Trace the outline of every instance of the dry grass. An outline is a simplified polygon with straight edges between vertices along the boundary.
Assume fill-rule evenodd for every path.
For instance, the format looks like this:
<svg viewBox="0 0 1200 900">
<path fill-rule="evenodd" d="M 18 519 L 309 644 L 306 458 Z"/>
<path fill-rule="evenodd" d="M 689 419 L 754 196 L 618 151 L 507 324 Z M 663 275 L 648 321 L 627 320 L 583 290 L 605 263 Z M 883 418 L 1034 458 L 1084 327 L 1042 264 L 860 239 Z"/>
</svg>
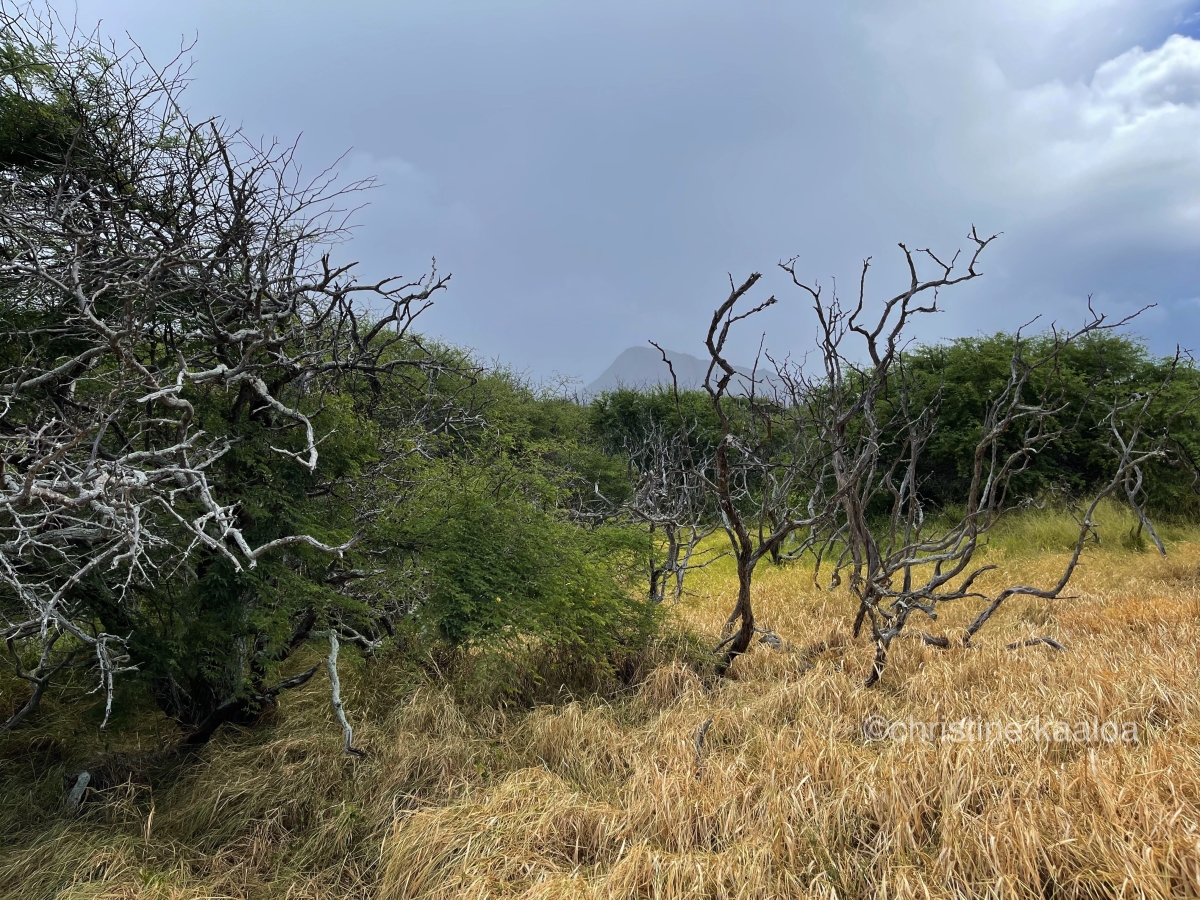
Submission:
<svg viewBox="0 0 1200 900">
<path fill-rule="evenodd" d="M 1115 538 L 1091 553 L 1073 588 L 1077 597 L 1049 603 L 1015 600 L 983 634 L 979 649 L 940 651 L 909 642 L 897 647 L 881 686 L 862 689 L 872 649 L 847 637 L 852 608 L 844 594 L 817 590 L 805 568 L 763 569 L 756 596 L 761 618 L 793 645 L 778 653 L 761 646 L 734 666 L 731 679 L 713 687 L 678 662 L 664 661 L 628 696 L 609 702 L 571 702 L 521 715 L 468 712 L 436 685 L 415 689 L 384 666 L 351 674 L 345 691 L 369 759 L 343 758 L 321 684 L 291 697 L 268 732 L 225 736 L 172 784 L 115 787 L 75 820 L 51 808 L 65 760 L 32 777 L 9 771 L 1 825 L 12 843 L 0 853 L 0 896 L 16 898 L 457 898 L 1182 897 L 1200 894 L 1200 534 L 1176 531 L 1168 560 L 1126 549 Z M 1043 513 L 1025 523 L 1040 545 L 1031 551 L 1017 528 L 993 547 L 994 580 L 1049 581 L 1062 559 L 1062 523 Z M 899 723 L 978 721 L 1025 727 L 1025 739 L 866 741 L 861 724 L 874 714 Z M 696 594 L 679 613 L 691 626 L 715 633 L 727 610 L 733 586 L 730 572 L 716 565 L 691 582 Z M 1057 742 L 1030 732 L 1037 721 L 1133 723 L 1138 742 Z M 1006 651 L 1007 641 L 1047 634 L 1068 646 L 1066 654 L 1041 646 Z M 936 624 L 942 634 L 961 629 L 972 610 L 963 608 Z M 34 799 L 18 799 L 17 777 L 35 785 Z M 829 647 L 818 655 L 800 651 L 818 640 Z M 697 730 L 710 719 L 700 755 Z"/>
</svg>

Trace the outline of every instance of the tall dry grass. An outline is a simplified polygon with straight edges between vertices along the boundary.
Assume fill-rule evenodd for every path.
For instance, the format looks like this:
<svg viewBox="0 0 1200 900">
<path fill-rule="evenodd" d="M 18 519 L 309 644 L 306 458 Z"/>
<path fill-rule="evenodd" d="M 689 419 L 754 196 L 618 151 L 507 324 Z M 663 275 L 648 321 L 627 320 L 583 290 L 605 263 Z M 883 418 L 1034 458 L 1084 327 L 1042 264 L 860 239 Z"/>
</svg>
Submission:
<svg viewBox="0 0 1200 900">
<path fill-rule="evenodd" d="M 1012 602 L 984 632 L 977 649 L 942 651 L 911 642 L 897 646 L 880 686 L 861 688 L 873 651 L 847 634 L 854 610 L 845 594 L 815 588 L 810 568 L 763 569 L 755 595 L 761 619 L 789 642 L 781 653 L 759 645 L 719 684 L 709 684 L 682 663 L 665 660 L 624 696 L 503 714 L 455 701 L 448 686 L 414 684 L 384 664 L 348 673 L 344 691 L 368 759 L 343 758 L 323 687 L 315 682 L 286 700 L 275 723 L 256 733 L 224 735 L 195 762 L 151 787 L 129 782 L 111 787 L 72 819 L 58 809 L 70 737 L 44 723 L 37 765 L 5 756 L 0 896 L 16 898 L 432 898 L 1183 897 L 1200 895 L 1200 533 L 1176 528 L 1166 561 L 1119 540 L 1129 524 L 1110 508 L 1104 545 L 1091 550 L 1067 600 Z M 1052 580 L 1064 557 L 1065 520 L 1040 512 L 1000 536 L 990 550 L 991 584 Z M 917 732 L 917 723 L 991 722 L 1025 728 L 1024 738 L 866 740 L 862 722 L 872 715 Z M 697 630 L 718 631 L 735 589 L 730 571 L 719 563 L 695 578 L 679 616 Z M 1131 723 L 1138 741 L 1059 741 L 1032 731 L 1038 721 Z M 1005 643 L 1046 634 L 1067 645 L 1063 654 L 1042 645 L 1007 651 Z M 935 629 L 953 636 L 974 610 L 948 610 Z M 800 652 L 820 640 L 823 653 Z"/>
</svg>

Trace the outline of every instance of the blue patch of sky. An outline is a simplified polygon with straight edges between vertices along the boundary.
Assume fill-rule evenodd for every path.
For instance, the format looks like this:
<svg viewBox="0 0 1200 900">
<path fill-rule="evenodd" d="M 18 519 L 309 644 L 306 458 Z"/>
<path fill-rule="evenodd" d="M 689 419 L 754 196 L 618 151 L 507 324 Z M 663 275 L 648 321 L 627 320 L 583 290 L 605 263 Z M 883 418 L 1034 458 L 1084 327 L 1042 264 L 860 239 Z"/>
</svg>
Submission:
<svg viewBox="0 0 1200 900">
<path fill-rule="evenodd" d="M 1192 5 L 1178 15 L 1177 20 L 1171 29 L 1170 33 L 1183 35 L 1200 41 L 1200 2 Z"/>
</svg>

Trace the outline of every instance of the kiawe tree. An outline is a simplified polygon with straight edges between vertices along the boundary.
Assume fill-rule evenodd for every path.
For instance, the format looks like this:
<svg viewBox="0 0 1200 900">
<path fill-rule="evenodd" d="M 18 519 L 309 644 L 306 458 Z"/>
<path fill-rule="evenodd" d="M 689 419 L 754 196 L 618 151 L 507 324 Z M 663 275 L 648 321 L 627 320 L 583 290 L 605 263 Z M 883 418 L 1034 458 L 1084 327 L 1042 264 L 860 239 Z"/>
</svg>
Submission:
<svg viewBox="0 0 1200 900">
<path fill-rule="evenodd" d="M 379 615 L 344 588 L 362 575 L 346 559 L 370 520 L 348 497 L 390 452 L 354 395 L 381 398 L 400 373 L 433 379 L 447 364 L 411 328 L 448 279 L 434 271 L 414 279 L 356 280 L 352 264 L 334 262 L 330 250 L 345 234 L 344 204 L 364 183 L 338 188 L 329 172 L 310 180 L 301 173 L 294 147 L 257 143 L 217 120 L 192 121 L 180 106 L 186 71 L 179 63 L 156 69 L 137 54 L 121 54 L 94 35 L 56 32 L 46 21 L 5 13 L 0 22 L 0 545 L 0 636 L 31 697 L 5 723 L 14 726 L 35 710 L 50 680 L 67 667 L 90 665 L 109 712 L 118 676 L 135 669 L 149 682 L 158 704 L 199 743 L 225 721 L 243 720 L 316 670 L 282 678 L 279 666 L 314 633 L 328 630 L 336 662 L 337 634 L 369 643 Z M 415 403 L 405 424 L 420 432 L 446 420 L 437 404 Z"/>
</svg>

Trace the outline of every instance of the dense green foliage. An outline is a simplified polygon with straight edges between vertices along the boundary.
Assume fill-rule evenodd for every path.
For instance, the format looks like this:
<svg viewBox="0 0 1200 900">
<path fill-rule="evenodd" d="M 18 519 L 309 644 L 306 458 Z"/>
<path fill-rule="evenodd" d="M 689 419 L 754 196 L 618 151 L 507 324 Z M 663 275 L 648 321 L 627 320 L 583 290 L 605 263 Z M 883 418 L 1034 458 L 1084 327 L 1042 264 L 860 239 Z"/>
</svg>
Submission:
<svg viewBox="0 0 1200 900">
<path fill-rule="evenodd" d="M 11 265 L 0 284 L 0 378 L 7 398 L 0 421 L 0 459 L 20 509 L 1 522 L 6 535 L 29 534 L 21 516 L 35 513 L 56 544 L 4 546 L 7 580 L 0 592 L 0 621 L 16 675 L 49 672 L 80 694 L 95 686 L 95 664 L 121 669 L 114 682 L 118 708 L 148 697 L 198 743 L 224 722 L 253 723 L 297 671 L 295 662 L 332 630 L 367 652 L 446 661 L 492 658 L 500 685 L 529 685 L 528 669 L 556 678 L 546 659 L 602 677 L 651 634 L 656 617 L 629 581 L 644 547 L 621 528 L 584 513 L 598 486 L 620 493 L 623 465 L 590 442 L 585 409 L 563 398 L 542 396 L 510 373 L 485 370 L 464 352 L 423 342 L 403 318 L 379 332 L 368 309 L 352 309 L 346 278 L 323 277 L 324 232 L 303 217 L 312 197 L 297 199 L 283 179 L 291 158 L 266 156 L 218 127 L 191 124 L 178 111 L 176 81 L 112 64 L 97 45 L 62 48 L 30 40 L 17 21 L 0 37 L 0 170 L 8 188 L 0 251 Z M 107 464 L 132 487 L 116 503 L 138 511 L 137 528 L 150 537 L 107 566 L 88 567 L 97 550 L 127 540 L 104 507 L 77 506 L 70 495 L 92 490 L 103 502 L 116 477 L 96 473 Z M 19 497 L 21 479 L 62 463 L 61 490 L 40 506 Z M 79 293 L 14 266 L 28 257 L 82 280 Z M 0 723 L 21 708 L 33 683 L 5 678 Z M 52 612 L 42 599 L 61 586 L 66 592 Z M 73 239 L 78 209 L 88 241 Z M 194 525 L 228 516 L 230 525 Z"/>
<path fill-rule="evenodd" d="M 7 168 L 16 166 L 46 169 L 65 156 L 80 130 L 63 98 L 54 96 L 37 96 L 36 84 L 47 71 L 38 49 L 11 42 L 5 42 L 0 45 L 0 75 L 7 88 L 0 93 L 0 166 Z"/>
<path fill-rule="evenodd" d="M 1012 480 L 1013 499 L 1038 498 L 1054 493 L 1062 499 L 1080 498 L 1110 478 L 1117 460 L 1107 445 L 1112 435 L 1108 417 L 1115 397 L 1152 393 L 1167 385 L 1152 406 L 1146 431 L 1157 435 L 1169 429 L 1176 447 L 1186 448 L 1193 459 L 1200 431 L 1196 401 L 1200 394 L 1200 372 L 1186 360 L 1176 368 L 1170 359 L 1154 358 L 1135 337 L 1100 331 L 1064 348 L 1056 368 L 1036 372 L 1026 389 L 1032 395 L 1048 387 L 1060 410 L 1048 426 L 1059 434 Z M 904 368 L 922 388 L 916 393 L 921 403 L 935 403 L 937 426 L 922 459 L 922 492 L 935 505 L 945 507 L 961 502 L 969 483 L 972 453 L 989 403 L 1006 382 L 1017 341 L 1014 335 L 997 334 L 920 347 L 904 356 Z M 1160 514 L 1194 513 L 1197 509 L 1191 468 L 1177 462 L 1153 464 L 1147 478 L 1150 507 Z M 1020 349 L 1026 358 L 1037 358 L 1047 351 L 1051 338 L 1045 335 L 1022 340 Z"/>
<path fill-rule="evenodd" d="M 1047 425 L 1057 435 L 1011 480 L 1010 500 L 1079 499 L 1111 478 L 1117 460 L 1108 445 L 1112 433 L 1107 419 L 1115 397 L 1156 393 L 1145 430 L 1155 436 L 1169 433 L 1173 458 L 1152 464 L 1146 474 L 1147 505 L 1158 515 L 1193 516 L 1200 512 L 1193 461 L 1200 460 L 1200 371 L 1187 359 L 1155 358 L 1137 338 L 1122 333 L 1097 332 L 1063 349 L 1057 366 L 1036 371 L 1025 388 L 1031 398 L 1047 390 L 1058 410 Z M 900 370 L 912 389 L 910 400 L 914 409 L 933 408 L 936 422 L 933 434 L 921 456 L 919 471 L 921 496 L 936 508 L 951 508 L 962 503 L 969 487 L 973 457 L 988 407 L 1008 381 L 1014 351 L 1031 360 L 1045 355 L 1051 346 L 1051 335 L 1024 337 L 1000 333 L 919 346 L 903 354 Z M 711 401 L 703 391 L 682 392 L 678 403 L 670 390 L 637 391 L 625 389 L 598 396 L 590 404 L 588 421 L 596 443 L 614 453 L 643 437 L 650 422 L 674 433 L 686 422 L 699 458 L 718 440 Z M 891 455 L 903 444 L 898 426 L 891 429 Z M 1005 438 L 1008 446 L 1019 439 L 1016 428 Z"/>
<path fill-rule="evenodd" d="M 437 457 L 410 456 L 403 502 L 393 502 L 372 526 L 371 539 L 406 584 L 389 589 L 405 595 L 411 625 L 422 642 L 503 650 L 506 654 L 528 647 L 532 637 L 540 648 L 571 657 L 573 666 L 604 668 L 617 652 L 626 651 L 648 635 L 654 619 L 650 607 L 632 599 L 641 546 L 634 532 L 614 525 L 590 526 L 576 517 L 598 481 L 616 482 L 618 461 L 599 452 L 587 439 L 583 407 L 557 397 L 543 397 L 507 373 L 495 372 L 483 377 L 460 402 L 478 403 L 483 417 L 477 428 L 459 440 L 448 440 Z"/>
</svg>

